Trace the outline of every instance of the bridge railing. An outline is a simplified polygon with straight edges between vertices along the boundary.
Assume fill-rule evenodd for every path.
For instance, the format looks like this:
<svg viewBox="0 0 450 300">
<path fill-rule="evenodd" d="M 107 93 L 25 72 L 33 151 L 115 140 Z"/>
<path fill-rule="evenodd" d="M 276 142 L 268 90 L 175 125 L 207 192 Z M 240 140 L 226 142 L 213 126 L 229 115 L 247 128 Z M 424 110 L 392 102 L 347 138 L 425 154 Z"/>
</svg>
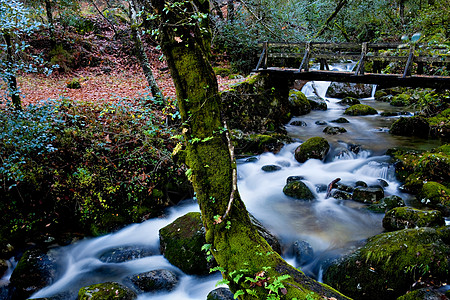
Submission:
<svg viewBox="0 0 450 300">
<path fill-rule="evenodd" d="M 286 59 L 293 58 L 302 59 L 297 72 L 308 72 L 312 60 L 320 63 L 320 70 L 329 70 L 328 61 L 338 61 L 346 60 L 357 61 L 356 67 L 354 71 L 354 75 L 364 75 L 365 71 L 365 64 L 372 61 L 372 73 L 381 73 L 384 65 L 393 62 L 399 63 L 403 65 L 402 77 L 411 76 L 413 64 L 416 64 L 417 74 L 423 74 L 425 64 L 431 64 L 435 63 L 444 64 L 450 64 L 450 55 L 448 51 L 445 47 L 437 47 L 430 48 L 426 45 L 411 43 L 412 44 L 398 43 L 340 43 L 318 42 L 284 43 L 267 41 L 260 43 L 262 50 L 255 71 L 268 68 L 268 62 L 269 58 L 277 59 L 282 58 Z M 422 49 L 427 49 L 427 51 L 422 51 Z"/>
</svg>

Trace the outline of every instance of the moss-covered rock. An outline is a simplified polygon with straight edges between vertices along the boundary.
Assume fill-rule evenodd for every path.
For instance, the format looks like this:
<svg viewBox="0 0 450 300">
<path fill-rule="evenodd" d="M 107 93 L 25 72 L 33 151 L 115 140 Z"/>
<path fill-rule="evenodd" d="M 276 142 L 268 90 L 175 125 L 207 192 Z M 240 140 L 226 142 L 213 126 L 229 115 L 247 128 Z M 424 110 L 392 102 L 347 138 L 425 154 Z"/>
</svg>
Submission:
<svg viewBox="0 0 450 300">
<path fill-rule="evenodd" d="M 407 106 L 411 104 L 410 99 L 411 99 L 411 95 L 409 94 L 400 94 L 393 97 L 390 103 L 393 106 L 400 107 Z"/>
<path fill-rule="evenodd" d="M 143 293 L 155 291 L 171 291 L 177 286 L 178 282 L 178 276 L 173 272 L 169 270 L 159 269 L 143 273 L 131 275 L 126 278 L 126 281 L 128 281 L 137 289 L 138 293 Z"/>
<path fill-rule="evenodd" d="M 450 213 L 450 189 L 441 184 L 435 182 L 429 181 L 424 184 L 421 190 L 416 197 L 420 200 L 420 202 L 427 206 L 439 209 L 443 213 L 448 216 Z"/>
<path fill-rule="evenodd" d="M 314 195 L 304 182 L 300 181 L 294 181 L 285 185 L 283 189 L 283 193 L 288 196 L 292 197 L 296 199 L 307 201 L 311 201 L 315 199 Z"/>
<path fill-rule="evenodd" d="M 409 292 L 406 294 L 397 298 L 397 300 L 437 300 L 448 299 L 443 292 L 436 289 L 431 288 L 427 287 L 428 288 L 423 288 Z"/>
<path fill-rule="evenodd" d="M 311 97 L 307 97 L 307 99 L 309 102 L 312 110 L 327 110 L 327 105 L 324 99 L 318 96 L 309 96 Z"/>
<path fill-rule="evenodd" d="M 425 138 L 429 136 L 430 128 L 428 121 L 424 118 L 420 116 L 414 116 L 412 117 L 401 117 L 391 125 L 389 132 L 394 135 L 405 136 L 412 136 L 421 137 Z"/>
<path fill-rule="evenodd" d="M 326 139 L 319 137 L 312 137 L 296 148 L 295 153 L 295 158 L 298 162 L 302 163 L 309 159 L 318 159 L 323 160 L 328 152 L 330 148 L 330 146 Z"/>
<path fill-rule="evenodd" d="M 344 113 L 346 115 L 354 116 L 369 115 L 373 115 L 378 113 L 375 109 L 367 105 L 363 104 L 356 104 L 346 109 Z"/>
<path fill-rule="evenodd" d="M 450 108 L 448 108 L 437 115 L 428 119 L 431 128 L 431 132 L 432 132 L 434 136 L 441 138 L 445 140 L 449 140 L 450 138 Z"/>
<path fill-rule="evenodd" d="M 206 253 L 200 249 L 206 244 L 205 235 L 205 230 L 203 226 L 200 213 L 191 212 L 175 220 L 175 221 L 159 230 L 160 242 L 160 249 L 165 258 L 172 264 L 179 268 L 184 272 L 188 274 L 194 274 L 199 275 L 204 274 L 208 274 L 211 264 L 208 262 Z"/>
<path fill-rule="evenodd" d="M 324 273 L 324 282 L 334 287 L 343 293 L 355 299 L 393 299 L 406 293 L 421 277 L 434 280 L 437 285 L 441 282 L 448 282 L 449 278 L 450 256 L 450 246 L 444 243 L 441 237 L 434 228 L 419 228 L 417 229 L 407 229 L 378 235 L 369 239 L 367 244 L 353 253 L 334 262 Z"/>
<path fill-rule="evenodd" d="M 450 156 L 448 153 L 448 144 L 440 147 L 429 152 L 395 148 L 387 150 L 387 154 L 395 158 L 395 163 L 396 175 L 399 180 L 405 183 L 404 188 L 408 191 L 414 193 L 418 193 L 425 182 L 434 181 L 443 184 L 450 182 L 450 174 L 448 171 L 450 168 Z"/>
<path fill-rule="evenodd" d="M 25 252 L 19 261 L 11 276 L 10 282 L 14 289 L 14 299 L 25 299 L 35 292 L 54 282 L 57 275 L 57 268 L 56 257 L 52 256 L 52 252 L 48 252 L 43 249 L 33 249 Z"/>
<path fill-rule="evenodd" d="M 232 138 L 235 149 L 235 153 L 238 157 L 241 156 L 251 156 L 260 154 L 264 152 L 270 152 L 277 153 L 282 147 L 286 143 L 293 142 L 287 135 L 283 134 L 267 132 L 264 134 L 246 134 L 241 131 L 237 130 L 232 130 Z"/>
<path fill-rule="evenodd" d="M 406 206 L 404 200 L 400 197 L 395 195 L 391 195 L 382 199 L 377 203 L 376 203 L 369 205 L 368 209 L 372 211 L 379 212 L 386 212 L 394 208 L 398 207 L 402 207 Z"/>
<path fill-rule="evenodd" d="M 387 212 L 383 220 L 383 227 L 388 231 L 392 231 L 410 228 L 425 227 L 439 227 L 444 225 L 445 223 L 442 213 L 436 210 L 428 211 L 421 210 L 410 207 L 397 207 Z"/>
<path fill-rule="evenodd" d="M 207 296 L 207 300 L 233 300 L 235 299 L 233 293 L 227 288 L 222 287 L 220 288 L 214 289 L 214 290 L 210 292 Z"/>
<path fill-rule="evenodd" d="M 341 127 L 326 126 L 323 130 L 324 133 L 331 135 L 336 135 L 338 134 L 347 132 L 347 130 L 345 128 Z"/>
<path fill-rule="evenodd" d="M 146 248 L 142 246 L 125 246 L 123 247 L 119 247 L 111 249 L 106 251 L 100 255 L 99 260 L 106 263 L 119 263 L 154 255 L 154 251 L 152 249 Z"/>
<path fill-rule="evenodd" d="M 371 96 L 372 92 L 372 85 L 366 84 L 352 83 L 336 82 L 332 82 L 329 86 L 326 93 L 326 97 L 337 98 L 353 97 L 356 98 L 366 98 Z"/>
<path fill-rule="evenodd" d="M 132 291 L 128 288 L 118 283 L 114 282 L 108 282 L 104 283 L 96 284 L 81 288 L 78 294 L 78 300 L 100 300 L 111 299 L 132 300 L 136 299 L 137 295 Z"/>
<path fill-rule="evenodd" d="M 345 118 L 341 117 L 339 118 L 331 121 L 331 122 L 336 123 L 351 123 Z"/>
<path fill-rule="evenodd" d="M 291 111 L 294 116 L 295 114 L 295 116 L 308 114 L 312 110 L 311 105 L 307 98 L 306 97 L 301 91 L 295 90 L 290 90 L 289 93 L 289 102 L 291 107 Z"/>
<path fill-rule="evenodd" d="M 353 192 L 352 196 L 352 200 L 359 202 L 366 203 L 371 203 L 369 204 L 378 203 L 384 196 L 384 192 L 382 188 L 376 187 L 357 187 Z"/>
<path fill-rule="evenodd" d="M 350 97 L 345 97 L 345 98 L 338 102 L 338 104 L 344 105 L 348 105 L 350 106 L 354 105 L 361 104 L 360 100 L 356 99 L 358 98 Z"/>
</svg>

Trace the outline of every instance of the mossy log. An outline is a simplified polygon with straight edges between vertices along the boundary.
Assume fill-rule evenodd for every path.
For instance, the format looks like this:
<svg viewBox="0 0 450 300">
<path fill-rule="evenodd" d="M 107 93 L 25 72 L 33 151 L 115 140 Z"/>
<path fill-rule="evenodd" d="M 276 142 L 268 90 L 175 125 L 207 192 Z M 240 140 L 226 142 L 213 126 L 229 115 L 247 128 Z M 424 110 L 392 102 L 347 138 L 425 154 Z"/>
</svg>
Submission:
<svg viewBox="0 0 450 300">
<path fill-rule="evenodd" d="M 252 224 L 244 204 L 241 200 L 236 187 L 236 166 L 233 160 L 233 153 L 230 139 L 225 126 L 221 120 L 221 109 L 217 82 L 212 68 L 208 61 L 209 51 L 209 30 L 207 17 L 198 22 L 192 15 L 196 12 L 209 14 L 209 2 L 193 0 L 175 4 L 160 0 L 152 0 L 152 4 L 160 18 L 160 43 L 167 60 L 176 88 L 179 109 L 183 123 L 183 132 L 186 142 L 186 162 L 190 169 L 191 178 L 202 215 L 202 220 L 206 230 L 206 242 L 211 245 L 210 250 L 221 269 L 224 278 L 228 280 L 231 291 L 241 299 L 265 299 L 270 295 L 279 294 L 281 299 L 305 299 L 307 295 L 315 299 L 323 299 L 324 296 L 342 299 L 347 298 L 330 287 L 321 284 L 306 276 L 300 271 L 286 263 L 268 244 L 259 234 Z M 175 13 L 173 9 L 187 12 L 183 14 Z"/>
</svg>

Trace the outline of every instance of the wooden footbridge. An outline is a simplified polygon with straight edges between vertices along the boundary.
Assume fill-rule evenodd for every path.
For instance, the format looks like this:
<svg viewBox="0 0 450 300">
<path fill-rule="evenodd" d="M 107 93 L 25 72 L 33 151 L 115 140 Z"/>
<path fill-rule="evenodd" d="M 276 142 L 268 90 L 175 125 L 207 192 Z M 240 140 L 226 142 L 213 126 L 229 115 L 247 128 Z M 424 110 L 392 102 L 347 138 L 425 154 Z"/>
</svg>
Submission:
<svg viewBox="0 0 450 300">
<path fill-rule="evenodd" d="M 418 87 L 441 89 L 450 89 L 450 76 L 429 75 L 433 70 L 446 68 L 447 72 L 450 72 L 450 53 L 448 48 L 440 47 L 429 48 L 423 45 L 415 44 L 387 43 L 336 43 L 314 42 L 292 43 L 262 42 L 262 52 L 254 72 L 264 73 L 288 79 L 331 81 L 375 84 L 385 87 L 397 86 Z M 335 71 L 331 70 L 329 63 L 348 61 L 357 62 L 354 69 L 350 72 Z M 301 62 L 300 66 L 296 68 L 285 66 L 290 62 Z M 279 67 L 269 66 L 269 63 L 281 62 L 283 66 Z M 312 69 L 310 65 L 314 62 L 320 66 L 318 69 Z M 390 69 L 389 74 L 384 74 L 384 69 Z"/>
</svg>

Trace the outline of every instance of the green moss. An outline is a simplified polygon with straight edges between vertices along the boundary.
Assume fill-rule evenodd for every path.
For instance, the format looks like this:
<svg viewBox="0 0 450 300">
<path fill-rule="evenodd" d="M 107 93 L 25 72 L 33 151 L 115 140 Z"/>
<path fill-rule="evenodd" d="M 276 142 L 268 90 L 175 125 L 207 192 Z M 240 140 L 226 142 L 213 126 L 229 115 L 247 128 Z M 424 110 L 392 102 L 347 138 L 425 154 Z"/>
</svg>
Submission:
<svg viewBox="0 0 450 300">
<path fill-rule="evenodd" d="M 78 78 L 74 78 L 68 83 L 67 84 L 67 88 L 74 89 L 80 89 L 81 87 L 81 86 L 80 82 Z"/>
<path fill-rule="evenodd" d="M 410 105 L 410 103 L 411 95 L 407 94 L 400 94 L 393 97 L 390 103 L 392 106 L 403 107 L 401 106 L 406 106 Z"/>
<path fill-rule="evenodd" d="M 295 181 L 288 183 L 283 189 L 283 193 L 288 196 L 293 197 L 293 198 L 308 201 L 310 201 L 315 199 L 314 195 L 306 185 L 306 184 L 301 181 Z"/>
<path fill-rule="evenodd" d="M 231 70 L 227 68 L 219 67 L 213 67 L 214 73 L 218 76 L 225 77 L 230 75 L 231 74 Z"/>
<path fill-rule="evenodd" d="M 114 282 L 108 282 L 104 283 L 96 284 L 81 288 L 79 291 L 77 299 L 82 300 L 104 300 L 113 299 L 132 300 L 137 298 L 137 295 L 126 287 L 118 283 Z"/>
<path fill-rule="evenodd" d="M 306 97 L 301 91 L 295 90 L 290 90 L 289 93 L 289 101 L 293 115 L 302 115 L 306 114 L 310 112 L 312 108 L 310 103 Z"/>
<path fill-rule="evenodd" d="M 371 115 L 379 113 L 373 108 L 367 105 L 363 104 L 356 104 L 346 109 L 344 113 L 346 115 L 356 116 L 361 115 Z"/>
<path fill-rule="evenodd" d="M 328 268 L 324 275 L 324 281 L 346 294 L 356 299 L 393 299 L 406 293 L 415 282 L 421 277 L 425 277 L 444 282 L 448 281 L 450 262 L 450 246 L 445 244 L 435 229 L 429 228 L 420 228 L 416 229 L 407 229 L 378 235 L 369 239 L 367 244 L 352 254 L 345 257 Z"/>
<path fill-rule="evenodd" d="M 417 196 L 418 199 L 425 205 L 439 209 L 446 213 L 450 212 L 450 189 L 439 183 L 430 181 L 425 183 Z"/>
<path fill-rule="evenodd" d="M 323 159 L 328 152 L 330 148 L 330 146 L 326 139 L 319 137 L 314 137 L 309 139 L 299 146 L 295 151 L 295 156 L 296 160 L 302 163 L 309 159 Z"/>
<path fill-rule="evenodd" d="M 399 230 L 407 228 L 426 227 L 438 227 L 443 226 L 445 222 L 441 212 L 436 210 L 430 211 L 426 211 L 413 208 L 409 207 L 397 207 L 387 212 L 383 220 L 383 227 L 388 231 L 392 231 Z"/>
</svg>

